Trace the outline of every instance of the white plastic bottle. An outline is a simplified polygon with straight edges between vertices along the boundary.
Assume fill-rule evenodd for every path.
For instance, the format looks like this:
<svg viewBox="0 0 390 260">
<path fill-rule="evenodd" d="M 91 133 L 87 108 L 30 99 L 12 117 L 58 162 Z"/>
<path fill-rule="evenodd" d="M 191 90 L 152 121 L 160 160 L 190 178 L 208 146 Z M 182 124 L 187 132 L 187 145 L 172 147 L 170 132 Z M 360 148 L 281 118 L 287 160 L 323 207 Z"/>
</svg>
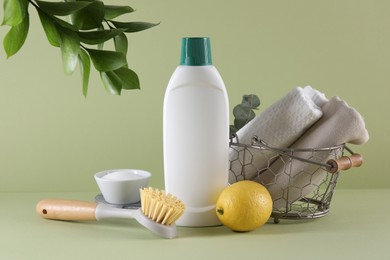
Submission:
<svg viewBox="0 0 390 260">
<path fill-rule="evenodd" d="M 210 38 L 183 38 L 182 43 L 180 64 L 172 75 L 165 93 L 163 113 L 163 134 L 165 187 L 166 191 L 180 198 L 186 206 L 185 214 L 175 223 L 180 226 L 190 226 L 195 227 L 221 225 L 215 213 L 215 203 L 222 190 L 227 186 L 228 180 L 229 116 L 229 109 L 228 98 L 224 83 L 218 71 L 212 64 L 210 44 Z"/>
</svg>

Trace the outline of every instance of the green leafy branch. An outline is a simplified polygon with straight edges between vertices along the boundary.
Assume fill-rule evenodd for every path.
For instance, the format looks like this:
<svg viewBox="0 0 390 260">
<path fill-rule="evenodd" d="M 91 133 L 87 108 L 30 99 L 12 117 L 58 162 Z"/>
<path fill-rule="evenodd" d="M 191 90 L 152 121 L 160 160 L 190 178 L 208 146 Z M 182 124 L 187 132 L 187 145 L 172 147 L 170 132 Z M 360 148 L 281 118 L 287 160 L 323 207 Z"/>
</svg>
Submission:
<svg viewBox="0 0 390 260">
<path fill-rule="evenodd" d="M 254 110 L 257 110 L 260 105 L 260 100 L 257 95 L 251 94 L 249 95 L 243 95 L 242 101 L 241 104 L 236 105 L 233 109 L 234 120 L 234 124 L 230 126 L 230 136 L 231 136 L 248 123 L 256 116 Z"/>
<path fill-rule="evenodd" d="M 114 20 L 122 15 L 134 12 L 134 9 L 129 6 L 106 5 L 100 0 L 67 0 L 63 2 L 49 2 L 37 0 L 4 0 L 4 15 L 2 25 L 6 25 L 11 27 L 4 38 L 3 45 L 8 58 L 17 53 L 23 45 L 27 37 L 29 29 L 29 14 L 28 9 L 30 5 L 36 9 L 48 40 L 51 46 L 60 47 L 64 72 L 68 75 L 74 72 L 78 63 L 81 70 L 82 80 L 82 94 L 87 97 L 91 63 L 99 73 L 105 89 L 112 94 L 120 95 L 123 89 L 140 89 L 139 79 L 136 73 L 128 67 L 127 57 L 128 45 L 127 33 L 133 33 L 145 30 L 158 25 L 158 23 L 138 22 L 122 22 Z M 104 43 L 113 40 L 115 50 L 104 50 Z"/>
</svg>

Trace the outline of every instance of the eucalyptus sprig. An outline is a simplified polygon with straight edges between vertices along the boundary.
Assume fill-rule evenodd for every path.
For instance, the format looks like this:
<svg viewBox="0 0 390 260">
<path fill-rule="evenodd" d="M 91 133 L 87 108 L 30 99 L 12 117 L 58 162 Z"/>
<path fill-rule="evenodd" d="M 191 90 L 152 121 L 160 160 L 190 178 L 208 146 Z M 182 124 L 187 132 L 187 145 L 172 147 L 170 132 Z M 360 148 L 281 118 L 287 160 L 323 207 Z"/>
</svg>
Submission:
<svg viewBox="0 0 390 260">
<path fill-rule="evenodd" d="M 127 57 L 128 45 L 128 40 L 125 33 L 133 33 L 145 30 L 158 25 L 158 23 L 138 22 L 121 22 L 116 20 L 119 16 L 136 11 L 129 6 L 107 5 L 98 0 L 67 0 L 63 2 L 50 2 L 38 0 L 4 0 L 4 15 L 2 25 L 6 25 L 11 27 L 4 38 L 3 45 L 8 58 L 17 53 L 23 45 L 27 37 L 29 29 L 29 7 L 33 6 L 37 12 L 50 45 L 60 47 L 64 72 L 68 75 L 74 72 L 78 63 L 81 70 L 82 80 L 82 94 L 87 96 L 91 66 L 91 62 L 99 73 L 104 86 L 109 93 L 120 95 L 123 89 L 140 89 L 139 79 L 136 73 L 128 67 Z M 110 40 L 114 42 L 114 50 L 104 50 L 104 43 Z"/>
<path fill-rule="evenodd" d="M 234 120 L 234 124 L 230 126 L 230 136 L 231 136 L 248 123 L 256 116 L 254 110 L 257 110 L 260 105 L 260 100 L 257 95 L 251 94 L 249 95 L 243 95 L 242 102 L 234 107 L 233 110 Z"/>
</svg>

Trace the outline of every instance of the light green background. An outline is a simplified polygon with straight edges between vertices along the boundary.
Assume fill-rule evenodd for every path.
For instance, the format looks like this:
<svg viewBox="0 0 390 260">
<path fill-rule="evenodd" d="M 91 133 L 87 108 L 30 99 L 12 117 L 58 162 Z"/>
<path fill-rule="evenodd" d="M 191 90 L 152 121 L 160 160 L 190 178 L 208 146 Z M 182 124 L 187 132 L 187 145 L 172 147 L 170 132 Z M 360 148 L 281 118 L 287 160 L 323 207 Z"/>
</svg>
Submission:
<svg viewBox="0 0 390 260">
<path fill-rule="evenodd" d="M 92 175 L 97 171 L 114 168 L 141 168 L 153 172 L 152 186 L 163 188 L 162 117 L 163 97 L 167 83 L 179 60 L 180 38 L 184 36 L 211 36 L 214 63 L 224 79 L 230 99 L 231 108 L 240 101 L 243 94 L 256 93 L 262 100 L 261 110 L 267 107 L 296 86 L 312 85 L 330 97 L 337 95 L 354 107 L 364 116 L 371 140 L 365 145 L 351 147 L 365 157 L 365 163 L 363 167 L 345 172 L 339 183 L 340 188 L 389 188 L 390 178 L 387 167 L 388 158 L 385 148 L 390 146 L 389 102 L 390 64 L 390 2 L 377 0 L 323 1 L 316 0 L 294 1 L 261 1 L 159 0 L 109 1 L 105 3 L 130 5 L 138 11 L 126 17 L 130 20 L 139 21 L 162 22 L 158 27 L 140 33 L 128 35 L 130 43 L 128 58 L 130 65 L 140 76 L 142 87 L 140 91 L 124 92 L 121 97 L 108 95 L 104 90 L 97 73 L 93 71 L 91 75 L 89 96 L 86 100 L 81 94 L 80 77 L 78 72 L 71 76 L 65 76 L 62 70 L 60 51 L 48 44 L 35 10 L 30 7 L 31 23 L 28 39 L 20 52 L 6 61 L 4 50 L 0 52 L 1 95 L 0 100 L 0 191 L 98 191 Z M 2 40 L 8 29 L 3 26 L 0 30 Z"/>
</svg>

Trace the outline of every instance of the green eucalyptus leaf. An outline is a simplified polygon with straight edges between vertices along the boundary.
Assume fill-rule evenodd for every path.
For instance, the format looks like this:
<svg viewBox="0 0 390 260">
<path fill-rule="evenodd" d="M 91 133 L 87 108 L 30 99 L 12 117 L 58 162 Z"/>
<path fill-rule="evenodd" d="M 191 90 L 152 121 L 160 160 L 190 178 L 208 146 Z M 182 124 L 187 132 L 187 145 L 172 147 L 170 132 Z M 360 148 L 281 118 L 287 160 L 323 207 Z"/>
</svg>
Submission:
<svg viewBox="0 0 390 260">
<path fill-rule="evenodd" d="M 112 93 L 110 94 L 120 95 L 121 93 L 122 86 L 122 82 L 118 76 L 113 72 L 111 71 L 107 71 L 109 72 L 100 72 L 100 75 L 105 88 L 107 92 Z"/>
<path fill-rule="evenodd" d="M 159 23 L 138 22 L 124 22 L 110 21 L 115 27 L 120 28 L 126 29 L 125 33 L 130 33 L 142 31 L 153 27 L 158 25 Z"/>
<path fill-rule="evenodd" d="M 121 6 L 109 5 L 105 5 L 105 14 L 104 18 L 107 20 L 110 20 L 127 13 L 130 13 L 134 11 L 134 9 L 129 6 Z"/>
<path fill-rule="evenodd" d="M 241 105 L 248 107 L 252 109 L 257 109 L 260 105 L 260 99 L 255 95 L 252 94 L 248 95 L 244 95 L 242 101 Z"/>
<path fill-rule="evenodd" d="M 86 7 L 92 3 L 87 1 L 69 2 L 48 2 L 44 1 L 36 0 L 36 2 L 42 10 L 53 15 L 61 16 L 65 16 L 69 15 Z"/>
<path fill-rule="evenodd" d="M 127 65 L 127 61 L 125 56 L 123 53 L 112 51 L 100 50 L 90 49 L 86 49 L 95 67 L 98 71 L 104 72 L 113 71 Z"/>
<path fill-rule="evenodd" d="M 124 67 L 123 67 L 114 71 L 114 73 L 118 76 L 122 83 L 122 88 L 125 89 L 140 89 L 139 79 L 137 74 L 132 70 L 128 68 Z"/>
<path fill-rule="evenodd" d="M 229 128 L 230 137 L 233 137 L 234 133 L 235 135 L 238 130 L 234 125 L 230 125 Z"/>
<path fill-rule="evenodd" d="M 6 25 L 13 26 L 17 25 L 20 23 L 22 23 L 27 13 L 28 5 L 29 4 L 28 0 L 4 0 L 3 7 L 4 12 L 2 13 L 4 14 L 3 19 L 2 25 Z"/>
<path fill-rule="evenodd" d="M 59 38 L 60 37 L 58 33 L 55 25 L 51 19 L 44 13 L 42 11 L 38 10 L 39 17 L 43 28 L 50 44 L 56 47 L 60 47 Z"/>
<path fill-rule="evenodd" d="M 230 134 L 233 134 L 244 126 L 252 120 L 256 116 L 253 110 L 258 108 L 260 105 L 260 100 L 256 95 L 250 94 L 252 95 L 243 95 L 243 98 L 241 104 L 235 106 L 233 110 L 233 114 L 235 118 L 234 121 L 234 125 L 230 125 Z"/>
<path fill-rule="evenodd" d="M 99 1 L 92 1 L 91 4 L 84 8 L 78 11 L 74 12 L 71 16 L 71 20 L 73 25 L 82 30 L 86 30 L 95 29 L 100 27 L 103 21 L 105 13 L 105 8 L 103 2 Z"/>
<path fill-rule="evenodd" d="M 235 118 L 237 119 L 234 119 L 234 127 L 236 130 L 237 131 L 247 124 L 247 120 L 239 119 Z"/>
<path fill-rule="evenodd" d="M 26 39 L 28 33 L 29 27 L 29 16 L 27 13 L 22 21 L 22 22 L 14 26 L 12 26 L 8 33 L 6 35 L 3 42 L 5 51 L 6 51 L 7 57 L 8 58 L 18 52 L 23 45 Z"/>
<path fill-rule="evenodd" d="M 82 91 L 84 96 L 86 97 L 87 95 L 89 82 L 90 70 L 90 59 L 88 54 L 84 49 L 80 49 L 79 56 L 79 60 L 81 64 L 80 68 L 82 77 Z"/>
<path fill-rule="evenodd" d="M 120 34 L 115 36 L 114 38 L 114 42 L 115 50 L 122 53 L 126 56 L 127 56 L 128 46 L 128 40 L 125 34 L 123 33 Z"/>
<path fill-rule="evenodd" d="M 92 45 L 99 44 L 111 39 L 123 33 L 124 29 L 112 29 L 110 30 L 87 31 L 82 31 L 78 32 L 80 39 L 81 42 Z"/>
<path fill-rule="evenodd" d="M 57 27 L 60 37 L 60 45 L 61 51 L 64 70 L 65 74 L 72 74 L 74 71 L 77 65 L 80 51 L 80 40 L 78 35 L 76 32 L 69 30 L 65 28 L 61 28 Z"/>
<path fill-rule="evenodd" d="M 249 120 L 253 119 L 255 116 L 255 114 L 250 107 L 245 106 L 241 104 L 236 106 L 235 106 L 233 110 L 233 115 L 234 115 L 236 119 Z"/>
</svg>

